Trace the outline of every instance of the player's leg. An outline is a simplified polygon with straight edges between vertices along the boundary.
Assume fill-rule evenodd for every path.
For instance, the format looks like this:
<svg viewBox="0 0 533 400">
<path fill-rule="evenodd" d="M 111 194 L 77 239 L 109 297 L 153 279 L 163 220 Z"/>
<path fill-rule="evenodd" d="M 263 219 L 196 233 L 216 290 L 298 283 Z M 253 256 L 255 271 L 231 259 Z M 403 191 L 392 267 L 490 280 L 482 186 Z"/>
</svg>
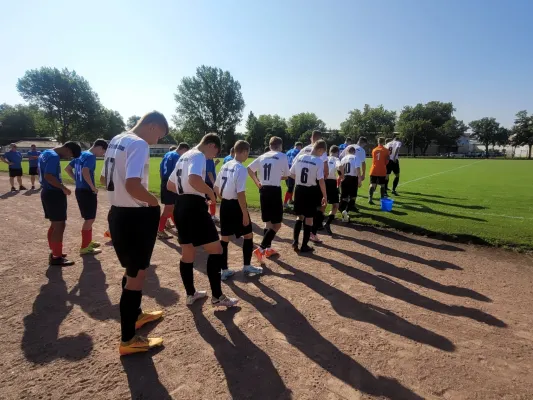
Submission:
<svg viewBox="0 0 533 400">
<path fill-rule="evenodd" d="M 372 181 L 371 180 L 371 184 L 369 188 L 369 204 L 373 205 L 375 204 L 373 201 L 373 196 L 377 186 L 377 185 L 376 181 L 375 183 L 373 177 L 371 177 Z"/>
<path fill-rule="evenodd" d="M 235 214 L 234 201 L 222 199 L 220 206 L 220 243 L 222 248 L 221 280 L 225 280 L 234 275 L 234 271 L 228 268 L 228 249 L 230 236 L 231 236 L 237 233 L 235 228 L 237 216 Z M 240 218 L 242 221 L 242 212 Z"/>
<path fill-rule="evenodd" d="M 94 255 L 100 253 L 100 244 L 92 241 L 92 228 L 96 217 L 97 205 L 97 195 L 91 191 L 87 190 L 81 190 L 77 189 L 75 193 L 81 215 L 84 220 L 82 227 L 81 234 L 82 239 L 80 249 L 80 255 Z"/>
<path fill-rule="evenodd" d="M 66 196 L 62 191 L 56 190 L 47 190 L 42 199 L 44 198 L 47 204 L 47 210 L 48 216 L 52 224 L 51 244 L 52 250 L 51 265 L 66 266 L 74 265 L 74 262 L 67 260 L 63 252 L 63 240 L 67 217 L 67 201 Z"/>
<path fill-rule="evenodd" d="M 299 251 L 299 238 L 303 225 L 303 224 L 305 217 L 302 215 L 298 215 L 293 230 L 293 241 L 292 246 L 294 251 Z"/>
<path fill-rule="evenodd" d="M 341 183 L 341 200 L 339 206 L 339 211 L 341 212 L 342 216 L 342 221 L 345 222 L 349 222 L 349 216 L 347 210 L 350 201 L 349 190 L 349 183 L 347 179 L 345 178 Z"/>
<path fill-rule="evenodd" d="M 159 220 L 157 237 L 159 238 L 157 239 L 163 240 L 170 239 L 172 236 L 168 234 L 165 230 L 167 221 L 171 217 L 173 213 L 174 205 L 170 204 L 165 204 L 160 218 Z"/>
<path fill-rule="evenodd" d="M 22 177 L 21 173 L 17 176 L 17 180 L 19 187 L 20 190 L 25 190 L 27 189 L 23 186 L 22 181 Z"/>
<path fill-rule="evenodd" d="M 313 248 L 308 245 L 309 239 L 310 241 L 311 232 L 313 224 L 313 218 L 312 216 L 310 217 L 306 215 L 305 218 L 303 230 L 304 231 L 303 236 L 302 245 L 300 249 L 300 252 L 310 252 L 314 250 Z M 312 213 L 311 213 L 307 215 L 312 215 Z"/>
<path fill-rule="evenodd" d="M 316 212 L 313 218 L 313 224 L 310 239 L 312 241 L 315 243 L 322 243 L 322 240 L 318 237 L 317 233 L 319 229 L 323 226 L 324 216 L 325 206 L 322 206 L 317 208 Z"/>
<path fill-rule="evenodd" d="M 251 265 L 251 262 L 254 244 L 253 243 L 253 235 L 251 223 L 246 227 L 242 227 L 245 233 L 243 236 L 243 246 L 242 250 L 243 254 L 243 272 L 248 274 L 252 276 L 264 273 L 263 272 L 263 268 Z"/>
<path fill-rule="evenodd" d="M 381 192 L 381 199 L 386 198 L 387 196 L 387 191 L 386 182 L 387 181 L 383 182 L 384 181 L 380 182 Z"/>
<path fill-rule="evenodd" d="M 221 277 L 220 275 L 223 262 L 223 250 L 219 240 L 203 245 L 204 250 L 208 253 L 207 268 L 207 273 L 212 293 L 212 299 L 211 301 L 213 306 L 232 307 L 238 303 L 238 299 L 229 298 L 222 293 L 221 284 Z"/>
<path fill-rule="evenodd" d="M 359 182 L 357 176 L 353 181 L 352 186 L 351 184 L 350 203 L 349 210 L 356 212 L 359 212 L 358 208 L 355 206 L 358 193 L 358 186 Z"/>
<path fill-rule="evenodd" d="M 11 187 L 11 191 L 16 191 L 16 189 L 14 185 L 15 178 L 14 171 L 13 173 L 11 169 L 10 171 L 9 178 L 10 185 Z"/>
<path fill-rule="evenodd" d="M 31 189 L 34 190 L 35 188 L 35 171 L 33 167 L 30 167 L 29 174 L 30 175 Z"/>
<path fill-rule="evenodd" d="M 228 268 L 228 251 L 229 241 L 230 237 L 228 236 L 221 235 L 221 238 L 220 243 L 222 247 L 222 259 L 221 274 L 221 278 L 223 281 L 234 275 L 234 271 Z M 222 212 L 221 214 L 221 225 L 223 220 L 222 217 Z"/>
<path fill-rule="evenodd" d="M 394 171 L 395 177 L 393 183 L 392 192 L 394 195 L 398 195 L 397 191 L 396 190 L 399 183 L 400 175 L 400 170 L 399 161 L 396 161 L 394 164 L 394 168 L 393 173 Z"/>
<path fill-rule="evenodd" d="M 193 273 L 195 256 L 196 253 L 195 248 L 192 243 L 186 244 L 180 243 L 182 251 L 182 256 L 180 262 L 180 275 L 187 295 L 186 302 L 187 305 L 191 305 L 197 300 L 203 298 L 207 296 L 207 291 L 196 291 L 194 283 L 194 271 Z"/>
<path fill-rule="evenodd" d="M 286 179 L 287 191 L 285 195 L 283 204 L 284 208 L 287 208 L 292 201 L 295 184 L 295 180 L 290 177 Z"/>
</svg>

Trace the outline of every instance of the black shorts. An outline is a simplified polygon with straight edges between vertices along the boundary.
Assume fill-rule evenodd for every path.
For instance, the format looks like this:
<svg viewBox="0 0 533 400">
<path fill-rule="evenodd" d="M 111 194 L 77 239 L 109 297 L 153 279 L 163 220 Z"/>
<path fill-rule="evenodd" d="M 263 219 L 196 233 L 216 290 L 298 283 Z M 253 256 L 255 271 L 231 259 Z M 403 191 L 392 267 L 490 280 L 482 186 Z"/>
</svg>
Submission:
<svg viewBox="0 0 533 400">
<path fill-rule="evenodd" d="M 302 215 L 307 218 L 310 218 L 315 216 L 317 209 L 320 205 L 320 203 L 317 204 L 317 186 L 312 186 L 308 187 L 306 186 L 296 185 L 295 189 L 294 208 L 294 212 L 297 216 Z"/>
<path fill-rule="evenodd" d="M 30 165 L 29 170 L 29 174 L 30 176 L 34 176 L 38 175 L 38 167 L 31 167 Z"/>
<path fill-rule="evenodd" d="M 186 244 L 191 244 L 195 247 L 214 242 L 219 240 L 218 231 L 208 211 L 208 206 L 204 198 L 200 196 L 192 194 L 179 195 L 174 210 L 174 219 L 178 235 L 178 242 L 183 245 Z"/>
<path fill-rule="evenodd" d="M 282 222 L 283 218 L 283 209 L 282 190 L 280 186 L 262 186 L 260 190 L 260 202 L 262 221 L 265 222 L 270 222 L 273 224 L 277 224 Z"/>
<path fill-rule="evenodd" d="M 345 199 L 350 198 L 356 198 L 358 193 L 358 177 L 354 176 L 345 176 L 341 183 L 341 198 Z"/>
<path fill-rule="evenodd" d="M 9 168 L 9 177 L 19 177 L 23 175 L 23 171 L 22 168 L 15 169 L 13 168 Z"/>
<path fill-rule="evenodd" d="M 292 193 L 293 193 L 295 185 L 295 180 L 293 178 L 289 177 L 288 177 L 286 181 L 287 188 L 287 192 Z"/>
<path fill-rule="evenodd" d="M 326 179 L 325 182 L 326 187 L 327 199 L 328 204 L 338 204 L 339 202 L 339 191 L 337 185 L 337 181 L 334 179 Z"/>
<path fill-rule="evenodd" d="M 165 205 L 174 205 L 178 197 L 179 196 L 175 193 L 167 189 L 167 184 L 168 180 L 165 180 L 161 182 L 160 191 L 161 203 Z"/>
<path fill-rule="evenodd" d="M 250 223 L 244 227 L 242 222 L 243 216 L 238 200 L 234 199 L 235 200 L 222 199 L 220 207 L 220 218 L 221 236 L 228 236 L 235 235 L 236 238 L 252 233 L 252 225 L 249 217 Z"/>
<path fill-rule="evenodd" d="M 113 245 L 121 266 L 126 269 L 127 276 L 132 277 L 136 277 L 139 270 L 144 270 L 149 267 L 153 249 L 155 245 L 160 215 L 160 207 L 123 207 L 111 206 L 108 216 L 109 228 Z"/>
<path fill-rule="evenodd" d="M 373 184 L 385 185 L 386 183 L 386 176 L 372 176 L 371 174 L 370 179 L 370 183 Z"/>
<path fill-rule="evenodd" d="M 389 161 L 387 165 L 387 175 L 389 175 L 392 173 L 396 174 L 394 175 L 399 175 L 400 173 L 400 169 L 399 160 L 394 161 L 390 160 Z"/>
<path fill-rule="evenodd" d="M 75 189 L 75 195 L 77 200 L 81 215 L 84 220 L 92 220 L 96 218 L 97 206 L 97 195 L 90 190 L 84 189 Z"/>
<path fill-rule="evenodd" d="M 45 218 L 53 222 L 61 222 L 67 220 L 67 198 L 62 190 L 46 189 L 41 190 L 41 199 L 44 212 Z"/>
</svg>

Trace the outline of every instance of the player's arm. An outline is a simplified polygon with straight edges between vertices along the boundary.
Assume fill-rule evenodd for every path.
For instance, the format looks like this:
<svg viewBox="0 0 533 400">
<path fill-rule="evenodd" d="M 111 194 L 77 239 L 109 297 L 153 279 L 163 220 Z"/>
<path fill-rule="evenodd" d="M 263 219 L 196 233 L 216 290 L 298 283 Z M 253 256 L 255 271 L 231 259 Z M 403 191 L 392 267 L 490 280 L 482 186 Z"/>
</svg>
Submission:
<svg viewBox="0 0 533 400">
<path fill-rule="evenodd" d="M 221 192 L 220 192 L 222 177 L 222 173 L 219 173 L 217 176 L 214 186 L 213 190 L 217 197 L 218 197 L 221 199 L 222 199 Z"/>
<path fill-rule="evenodd" d="M 97 193 L 98 191 L 91 178 L 90 171 L 91 170 L 87 167 L 83 167 L 82 170 L 82 175 L 85 181 L 94 193 Z"/>
<path fill-rule="evenodd" d="M 157 198 L 148 191 L 142 184 L 142 177 L 144 172 L 145 162 L 149 156 L 149 148 L 145 141 L 140 141 L 131 145 L 126 158 L 126 175 L 125 188 L 129 195 L 138 201 L 146 203 L 150 206 L 158 206 L 159 204 Z"/>
<path fill-rule="evenodd" d="M 197 191 L 204 194 L 208 195 L 211 201 L 216 202 L 216 199 L 214 191 L 206 184 L 203 178 L 199 175 L 193 174 L 189 174 L 188 178 L 188 182 L 191 187 Z"/>
<path fill-rule="evenodd" d="M 207 173 L 209 180 L 212 184 L 213 185 L 215 184 L 215 180 L 214 176 L 212 172 L 207 172 Z"/>
<path fill-rule="evenodd" d="M 324 161 L 324 165 L 323 170 L 324 176 L 328 176 L 329 174 L 329 167 L 327 158 L 326 156 L 326 161 Z"/>
<path fill-rule="evenodd" d="M 9 165 L 12 165 L 13 163 L 7 160 L 4 156 L 0 156 L 0 161 L 1 161 Z"/>
<path fill-rule="evenodd" d="M 257 170 L 259 169 L 260 165 L 260 158 L 256 158 L 247 168 L 248 174 L 251 178 L 259 190 L 262 186 L 257 176 Z"/>
<path fill-rule="evenodd" d="M 237 198 L 242 212 L 243 218 L 243 226 L 247 226 L 250 224 L 249 215 L 247 207 L 246 192 L 246 173 L 243 168 L 242 173 L 240 170 L 237 176 Z"/>
<path fill-rule="evenodd" d="M 361 187 L 363 179 L 363 176 L 361 174 L 361 167 L 356 167 L 356 171 L 358 178 L 358 187 Z"/>
<path fill-rule="evenodd" d="M 75 181 L 75 176 L 73 172 L 73 168 L 71 164 L 73 163 L 69 163 L 65 168 L 64 170 L 70 178 L 74 181 Z"/>
</svg>

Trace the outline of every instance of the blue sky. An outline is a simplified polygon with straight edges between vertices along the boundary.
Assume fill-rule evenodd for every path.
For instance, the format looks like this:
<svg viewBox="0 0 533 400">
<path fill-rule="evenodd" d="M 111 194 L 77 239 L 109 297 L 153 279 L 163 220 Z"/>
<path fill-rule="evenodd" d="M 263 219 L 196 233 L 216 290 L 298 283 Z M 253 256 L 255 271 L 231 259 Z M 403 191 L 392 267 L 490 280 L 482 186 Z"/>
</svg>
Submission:
<svg viewBox="0 0 533 400">
<path fill-rule="evenodd" d="M 533 23 L 533 1 L 527 0 L 364 0 L 333 1 L 303 0 L 148 1 L 122 0 L 65 1 L 61 0 L 2 1 L 2 60 L 0 64 L 0 102 L 15 103 L 23 102 L 16 90 L 16 81 L 26 70 L 43 66 L 74 69 L 88 80 L 106 107 L 119 111 L 124 118 L 156 109 L 170 117 L 175 111 L 174 93 L 182 77 L 193 75 L 197 66 L 204 64 L 229 70 L 241 84 L 246 105 L 243 120 L 251 109 L 256 114 L 279 114 L 284 117 L 303 111 L 315 112 L 329 127 L 338 128 L 350 109 L 361 108 L 366 103 L 401 111 L 402 106 L 434 100 L 452 101 L 457 109 L 456 115 L 467 122 L 485 116 L 492 116 L 505 125 L 511 125 L 516 112 L 523 109 L 533 112 Z"/>
</svg>

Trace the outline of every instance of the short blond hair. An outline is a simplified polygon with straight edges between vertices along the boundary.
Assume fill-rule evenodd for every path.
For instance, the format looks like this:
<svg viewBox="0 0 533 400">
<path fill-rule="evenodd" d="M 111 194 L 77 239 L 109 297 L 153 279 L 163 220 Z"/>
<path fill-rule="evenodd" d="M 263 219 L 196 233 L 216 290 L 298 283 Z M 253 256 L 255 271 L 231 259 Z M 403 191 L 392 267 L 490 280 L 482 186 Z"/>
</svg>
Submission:
<svg viewBox="0 0 533 400">
<path fill-rule="evenodd" d="M 327 151 L 327 145 L 325 141 L 323 140 L 319 140 L 317 141 L 316 141 L 313 148 L 314 150 L 318 150 L 323 149 L 325 151 Z"/>
<path fill-rule="evenodd" d="M 157 111 L 153 111 L 146 114 L 137 122 L 136 127 L 139 127 L 145 125 L 154 124 L 159 126 L 165 129 L 165 135 L 167 135 L 169 131 L 169 126 L 167 121 L 164 115 Z"/>
<path fill-rule="evenodd" d="M 247 141 L 243 140 L 239 140 L 235 143 L 234 147 L 235 153 L 241 153 L 246 152 L 250 150 L 250 145 Z"/>
<path fill-rule="evenodd" d="M 386 138 L 384 137 L 379 137 L 378 140 L 378 144 L 383 145 L 386 143 Z"/>
<path fill-rule="evenodd" d="M 280 137 L 274 136 L 270 138 L 269 143 L 270 148 L 274 148 L 277 149 L 282 147 L 283 143 L 282 139 Z"/>
<path fill-rule="evenodd" d="M 322 132 L 318 130 L 315 130 L 312 132 L 311 139 L 314 143 L 315 142 L 322 138 Z"/>
</svg>

